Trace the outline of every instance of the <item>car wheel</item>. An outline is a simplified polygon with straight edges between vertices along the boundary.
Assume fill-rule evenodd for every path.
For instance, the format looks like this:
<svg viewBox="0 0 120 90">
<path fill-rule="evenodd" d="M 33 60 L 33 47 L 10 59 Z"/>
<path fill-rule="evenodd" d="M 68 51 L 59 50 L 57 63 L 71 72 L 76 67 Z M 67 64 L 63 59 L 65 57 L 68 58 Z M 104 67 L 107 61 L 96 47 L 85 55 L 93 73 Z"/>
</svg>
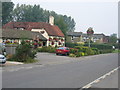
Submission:
<svg viewBox="0 0 120 90">
<path fill-rule="evenodd" d="M 57 52 L 56 55 L 59 55 Z"/>
<path fill-rule="evenodd" d="M 66 54 L 69 56 L 69 53 Z"/>
<path fill-rule="evenodd" d="M 67 56 L 70 54 L 68 53 L 64 54 Z"/>
<path fill-rule="evenodd" d="M 2 64 L 5 64 L 7 62 L 2 62 Z"/>
</svg>

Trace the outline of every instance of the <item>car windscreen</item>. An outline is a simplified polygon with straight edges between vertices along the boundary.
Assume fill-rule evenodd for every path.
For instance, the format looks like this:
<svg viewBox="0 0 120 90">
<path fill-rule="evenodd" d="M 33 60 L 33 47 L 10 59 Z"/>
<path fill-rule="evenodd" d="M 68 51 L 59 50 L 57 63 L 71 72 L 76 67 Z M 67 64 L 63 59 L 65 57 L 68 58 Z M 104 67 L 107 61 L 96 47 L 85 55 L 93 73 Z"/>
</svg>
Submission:
<svg viewBox="0 0 120 90">
<path fill-rule="evenodd" d="M 63 50 L 65 49 L 62 47 L 57 48 Z"/>
</svg>

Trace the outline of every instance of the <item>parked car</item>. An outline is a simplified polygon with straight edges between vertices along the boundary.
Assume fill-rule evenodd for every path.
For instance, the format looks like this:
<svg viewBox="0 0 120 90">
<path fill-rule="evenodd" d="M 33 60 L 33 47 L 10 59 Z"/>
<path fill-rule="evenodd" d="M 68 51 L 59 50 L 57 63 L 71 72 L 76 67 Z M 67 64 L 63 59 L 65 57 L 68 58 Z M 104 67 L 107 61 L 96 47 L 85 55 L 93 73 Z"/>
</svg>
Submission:
<svg viewBox="0 0 120 90">
<path fill-rule="evenodd" d="M 62 54 L 63 55 L 69 55 L 70 51 L 71 50 L 67 47 L 60 47 L 56 49 L 56 55 Z"/>
<path fill-rule="evenodd" d="M 6 57 L 4 55 L 0 54 L 0 64 L 5 64 L 6 62 Z"/>
</svg>

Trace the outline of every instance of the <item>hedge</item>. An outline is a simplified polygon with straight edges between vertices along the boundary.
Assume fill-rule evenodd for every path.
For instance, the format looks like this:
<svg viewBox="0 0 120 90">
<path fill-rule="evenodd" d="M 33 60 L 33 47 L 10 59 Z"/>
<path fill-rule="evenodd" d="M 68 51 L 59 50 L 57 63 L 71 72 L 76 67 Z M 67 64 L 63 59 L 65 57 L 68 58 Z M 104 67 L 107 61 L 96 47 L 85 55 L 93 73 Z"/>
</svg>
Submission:
<svg viewBox="0 0 120 90">
<path fill-rule="evenodd" d="M 67 47 L 74 48 L 76 46 L 83 46 L 80 44 L 74 43 L 70 43 L 66 42 L 65 45 Z"/>
<path fill-rule="evenodd" d="M 106 44 L 91 44 L 90 46 L 93 48 L 98 48 L 100 50 L 108 49 L 112 49 L 112 45 Z M 83 45 L 86 46 L 88 46 L 88 44 Z"/>
<path fill-rule="evenodd" d="M 37 51 L 40 52 L 44 52 L 55 53 L 56 49 L 57 48 L 53 47 L 48 46 L 50 47 L 45 46 L 41 48 L 37 48 Z"/>
<path fill-rule="evenodd" d="M 83 52 L 88 54 L 86 55 L 94 55 L 94 52 L 91 48 L 83 46 L 75 46 L 76 50 L 77 48 L 79 52 Z"/>
</svg>

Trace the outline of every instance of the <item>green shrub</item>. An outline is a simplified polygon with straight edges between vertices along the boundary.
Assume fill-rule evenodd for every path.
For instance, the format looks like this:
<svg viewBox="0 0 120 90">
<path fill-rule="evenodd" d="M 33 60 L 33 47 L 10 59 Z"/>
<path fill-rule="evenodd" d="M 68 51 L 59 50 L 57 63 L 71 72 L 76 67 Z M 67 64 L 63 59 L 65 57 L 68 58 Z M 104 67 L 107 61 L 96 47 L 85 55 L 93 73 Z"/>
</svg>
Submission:
<svg viewBox="0 0 120 90">
<path fill-rule="evenodd" d="M 56 52 L 56 48 L 54 47 L 50 47 L 48 52 L 51 53 L 55 53 Z"/>
<path fill-rule="evenodd" d="M 33 62 L 36 60 L 34 60 L 36 53 L 36 51 L 34 50 L 32 50 L 30 43 L 23 41 L 22 41 L 20 45 L 16 48 L 16 52 L 15 55 L 14 55 L 8 60 L 12 60 L 20 62 Z"/>
<path fill-rule="evenodd" d="M 55 47 L 50 47 L 52 46 L 47 47 L 45 46 L 41 48 L 38 48 L 37 51 L 40 52 L 44 52 L 55 53 L 56 49 Z"/>
<path fill-rule="evenodd" d="M 107 49 L 112 49 L 112 45 L 108 44 L 96 44 L 94 43 L 90 45 L 92 48 L 96 48 L 100 50 Z M 86 46 L 88 46 L 88 44 L 83 45 Z"/>
<path fill-rule="evenodd" d="M 76 46 L 83 46 L 83 44 L 74 43 L 70 43 L 66 42 L 65 45 L 67 47 L 74 48 Z"/>
<path fill-rule="evenodd" d="M 91 44 L 92 49 L 94 52 L 94 54 L 98 54 L 111 53 L 113 52 L 113 48 L 111 47 L 114 45 L 106 44 L 93 44 L 95 43 Z M 87 46 L 87 44 L 84 45 Z M 96 48 L 96 49 L 95 50 L 95 48 Z M 98 49 L 98 50 L 97 51 L 97 49 Z"/>
<path fill-rule="evenodd" d="M 111 53 L 114 51 L 111 49 L 107 49 L 109 50 L 100 50 L 100 54 Z"/>
<path fill-rule="evenodd" d="M 98 54 L 100 54 L 100 51 L 96 48 L 92 48 L 92 50 L 93 50 L 95 55 Z"/>
<path fill-rule="evenodd" d="M 70 48 L 70 53 L 74 53 L 74 54 L 78 52 L 78 49 L 72 48 Z"/>
<path fill-rule="evenodd" d="M 94 55 L 94 52 L 91 48 L 83 46 L 75 46 L 75 48 L 77 48 L 79 52 L 83 52 L 88 54 L 86 55 Z"/>
<path fill-rule="evenodd" d="M 84 52 L 78 52 L 77 54 L 76 52 L 76 57 L 84 56 L 85 55 Z"/>
<path fill-rule="evenodd" d="M 76 55 L 71 53 L 70 52 L 69 57 L 76 57 Z"/>
<path fill-rule="evenodd" d="M 94 51 L 90 48 L 88 48 L 87 50 L 86 48 L 86 53 L 89 55 L 94 55 Z"/>
<path fill-rule="evenodd" d="M 86 53 L 84 53 L 84 56 L 88 56 L 88 54 Z"/>
</svg>

